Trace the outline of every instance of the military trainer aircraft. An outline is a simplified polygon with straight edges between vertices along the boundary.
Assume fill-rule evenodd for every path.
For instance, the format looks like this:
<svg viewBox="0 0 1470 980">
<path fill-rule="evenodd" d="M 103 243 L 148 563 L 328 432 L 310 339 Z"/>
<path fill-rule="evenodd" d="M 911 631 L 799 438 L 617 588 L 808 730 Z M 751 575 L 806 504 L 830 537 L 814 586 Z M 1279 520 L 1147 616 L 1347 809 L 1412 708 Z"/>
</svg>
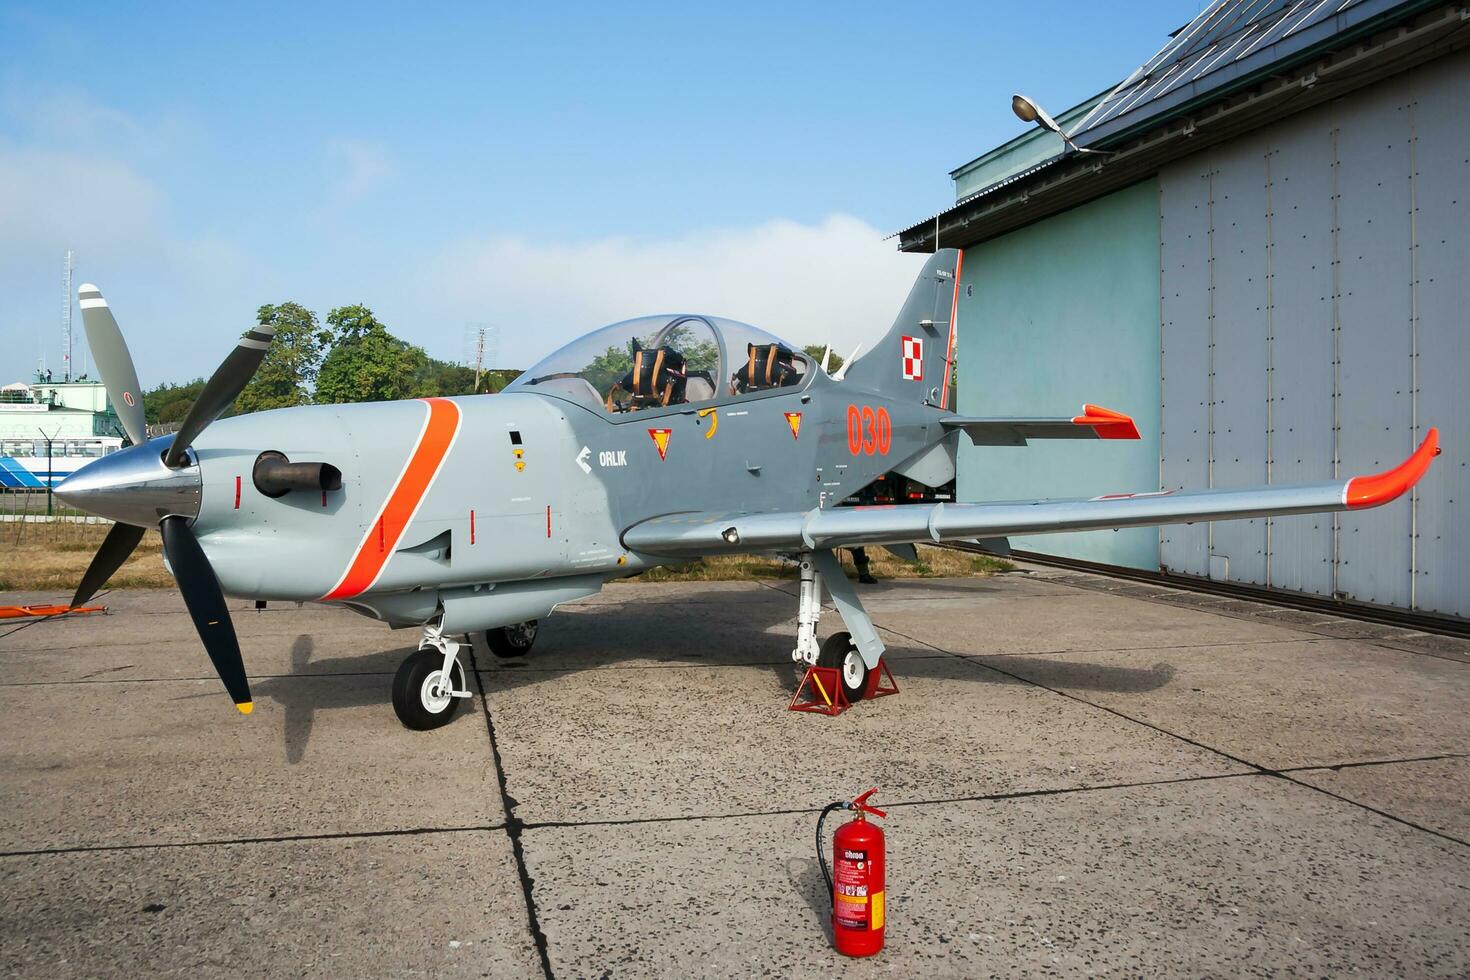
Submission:
<svg viewBox="0 0 1470 980">
<path fill-rule="evenodd" d="M 936 487 L 953 479 L 960 435 L 981 446 L 1021 446 L 1033 439 L 1137 439 L 1140 433 L 1127 415 L 1089 405 L 1071 417 L 964 417 L 949 409 L 961 252 L 943 249 L 928 259 L 889 333 L 874 348 L 830 374 L 792 346 L 743 322 L 692 314 L 643 317 L 599 329 L 551 354 L 497 395 L 295 407 L 217 420 L 251 378 L 273 339 L 268 324 L 249 330 L 213 375 L 175 434 L 147 439 L 136 372 L 117 324 L 96 286 L 81 286 L 80 305 L 94 358 L 133 446 L 92 462 L 56 488 L 64 501 L 116 521 L 72 600 L 79 606 L 98 591 L 151 527 L 161 530 L 164 552 L 206 650 L 237 708 L 248 715 L 252 696 L 225 597 L 336 603 L 394 626 L 421 628 L 420 645 L 396 673 L 392 701 L 407 726 L 426 730 L 447 724 L 468 692 L 456 638 L 483 631 L 492 651 L 505 657 L 529 651 L 541 620 L 559 604 L 597 593 L 608 580 L 703 556 L 737 553 L 782 554 L 798 562 L 800 582 L 794 661 L 838 668 L 850 702 L 873 692 L 884 646 L 833 552 L 839 547 L 884 546 L 911 555 L 914 542 L 1004 540 L 1005 536 L 1369 508 L 1398 498 L 1426 472 L 1439 442 L 1434 428 L 1410 458 L 1389 472 L 1309 485 L 1107 494 L 1095 498 L 863 507 L 834 506 L 888 472 Z M 825 586 L 846 628 L 819 643 L 817 628 Z"/>
</svg>

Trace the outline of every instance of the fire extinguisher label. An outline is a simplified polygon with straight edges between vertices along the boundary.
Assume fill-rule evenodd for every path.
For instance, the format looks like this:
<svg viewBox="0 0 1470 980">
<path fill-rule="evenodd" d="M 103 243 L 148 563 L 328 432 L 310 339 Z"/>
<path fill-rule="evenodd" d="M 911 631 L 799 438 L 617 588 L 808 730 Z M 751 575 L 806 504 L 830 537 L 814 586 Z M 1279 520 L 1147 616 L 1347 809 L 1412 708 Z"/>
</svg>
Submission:
<svg viewBox="0 0 1470 980">
<path fill-rule="evenodd" d="M 834 917 L 837 925 L 847 928 L 864 930 L 869 928 L 869 906 L 868 883 L 869 865 L 867 852 L 862 850 L 841 849 L 834 864 Z"/>
</svg>

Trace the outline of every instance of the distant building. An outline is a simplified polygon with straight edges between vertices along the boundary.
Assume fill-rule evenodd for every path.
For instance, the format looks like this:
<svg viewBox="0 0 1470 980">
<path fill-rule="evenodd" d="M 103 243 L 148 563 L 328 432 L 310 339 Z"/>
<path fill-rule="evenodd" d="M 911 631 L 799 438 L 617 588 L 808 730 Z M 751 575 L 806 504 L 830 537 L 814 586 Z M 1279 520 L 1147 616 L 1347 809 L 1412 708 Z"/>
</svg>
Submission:
<svg viewBox="0 0 1470 980">
<path fill-rule="evenodd" d="M 1405 459 L 1431 424 L 1443 428 L 1443 455 L 1413 494 L 1378 511 L 1017 538 L 1017 549 L 1431 613 L 1470 617 L 1470 395 L 1470 25 L 1462 3 L 1373 0 L 1225 0 L 1213 3 L 1133 75 L 1056 117 L 1083 152 L 1036 128 L 953 171 L 957 203 L 899 233 L 902 250 L 964 249 L 957 340 L 960 412 L 973 415 L 1075 413 L 1085 400 L 1132 414 L 1145 436 L 1141 443 L 1035 443 L 1026 449 L 958 447 L 960 500 L 1082 495 L 1151 488 L 1222 487 L 1319 481 L 1376 471 Z"/>
<path fill-rule="evenodd" d="M 94 381 L 53 382 L 38 378 L 34 383 L 13 383 L 0 389 L 0 487 L 37 489 L 58 482 L 90 460 L 121 448 L 124 441 L 122 425 L 109 403 L 104 385 Z"/>
</svg>

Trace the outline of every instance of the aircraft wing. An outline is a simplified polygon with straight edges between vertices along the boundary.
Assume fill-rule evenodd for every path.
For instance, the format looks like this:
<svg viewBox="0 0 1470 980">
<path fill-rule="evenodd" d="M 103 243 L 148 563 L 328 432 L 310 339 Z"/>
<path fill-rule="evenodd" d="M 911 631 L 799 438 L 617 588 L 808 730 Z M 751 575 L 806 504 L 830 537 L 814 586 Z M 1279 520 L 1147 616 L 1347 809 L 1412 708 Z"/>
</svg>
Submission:
<svg viewBox="0 0 1470 980">
<path fill-rule="evenodd" d="M 1407 491 L 1425 473 L 1438 450 L 1438 430 L 1430 429 L 1422 444 L 1403 464 L 1383 473 L 1315 484 L 1237 489 L 1186 490 L 1116 494 L 1085 498 L 964 504 L 864 506 L 768 513 L 690 512 L 665 515 L 641 522 L 625 530 L 622 540 L 628 549 L 659 556 L 692 557 L 725 553 L 790 552 L 845 547 L 1003 537 L 1013 535 L 1140 526 L 1363 509 L 1385 504 Z"/>
<path fill-rule="evenodd" d="M 1028 439 L 1140 439 L 1139 432 L 1133 420 L 1127 415 L 1087 403 L 1081 415 L 1068 417 L 948 417 L 940 419 L 940 424 L 947 429 L 963 430 L 975 446 L 1026 446 Z"/>
</svg>

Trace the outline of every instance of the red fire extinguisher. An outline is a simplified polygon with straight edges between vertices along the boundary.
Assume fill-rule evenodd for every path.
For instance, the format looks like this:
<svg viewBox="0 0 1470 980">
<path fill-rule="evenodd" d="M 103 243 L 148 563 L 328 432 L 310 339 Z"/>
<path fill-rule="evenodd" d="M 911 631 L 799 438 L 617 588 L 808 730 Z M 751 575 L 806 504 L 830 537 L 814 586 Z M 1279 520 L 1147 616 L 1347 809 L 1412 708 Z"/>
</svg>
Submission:
<svg viewBox="0 0 1470 980">
<path fill-rule="evenodd" d="M 837 801 L 824 808 L 818 822 L 816 834 L 818 858 L 833 902 L 832 918 L 834 945 L 838 952 L 851 957 L 869 956 L 879 952 L 883 945 L 886 918 L 885 865 L 885 842 L 883 830 L 866 819 L 867 813 L 885 819 L 884 811 L 867 805 L 866 801 L 878 791 L 876 787 L 849 801 Z M 822 826 L 828 815 L 836 809 L 856 810 L 856 817 L 836 830 L 833 841 L 833 864 L 830 872 L 826 863 Z"/>
</svg>

